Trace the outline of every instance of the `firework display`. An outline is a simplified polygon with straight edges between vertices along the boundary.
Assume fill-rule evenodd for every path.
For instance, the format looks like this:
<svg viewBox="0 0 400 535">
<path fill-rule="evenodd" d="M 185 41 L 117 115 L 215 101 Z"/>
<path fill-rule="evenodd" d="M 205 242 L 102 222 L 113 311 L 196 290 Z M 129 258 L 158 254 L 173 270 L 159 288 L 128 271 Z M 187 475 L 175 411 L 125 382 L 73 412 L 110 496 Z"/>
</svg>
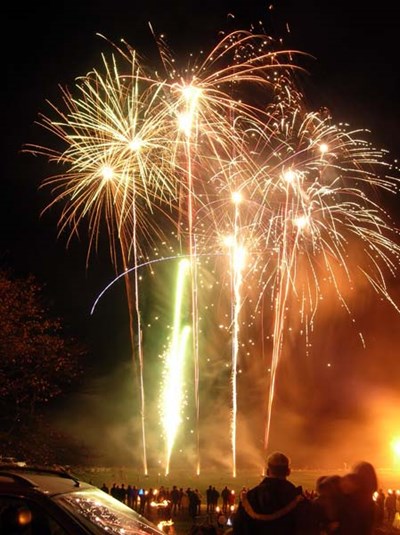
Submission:
<svg viewBox="0 0 400 535">
<path fill-rule="evenodd" d="M 42 181 L 54 196 L 46 208 L 61 204 L 60 233 L 69 232 L 69 239 L 85 228 L 88 234 L 88 260 L 103 233 L 109 238 L 111 259 L 126 284 L 133 361 L 137 367 L 143 450 L 143 470 L 147 473 L 145 402 L 146 330 L 142 321 L 140 274 L 149 267 L 154 273 L 159 262 L 179 267 L 172 332 L 161 360 L 164 366 L 161 408 L 166 448 L 165 471 L 169 473 L 174 444 L 184 409 L 184 389 L 194 400 L 197 474 L 200 470 L 201 376 L 210 337 L 230 346 L 230 426 L 233 476 L 236 472 L 238 401 L 240 397 L 237 381 L 248 354 L 243 354 L 244 323 L 250 323 L 258 336 L 258 347 L 249 358 L 263 358 L 267 388 L 266 396 L 259 403 L 264 432 L 264 449 L 269 445 L 277 372 L 286 338 L 289 314 L 295 315 L 302 331 L 309 332 L 325 294 L 334 295 L 351 317 L 352 312 L 346 296 L 354 281 L 362 279 L 398 310 L 387 288 L 387 278 L 396 276 L 400 249 L 397 230 L 382 200 L 398 193 L 398 173 L 385 160 L 386 153 L 373 147 L 362 130 L 353 131 L 345 124 L 335 124 L 328 109 L 310 111 L 296 82 L 304 53 L 285 49 L 268 35 L 236 30 L 222 37 L 211 51 L 188 63 L 173 57 L 162 38 L 156 40 L 160 65 L 146 65 L 129 44 L 112 45 L 110 57 L 102 55 L 101 67 L 77 79 L 73 89 L 62 89 L 62 105 L 51 105 L 51 112 L 39 121 L 58 140 L 52 148 L 32 145 L 26 149 L 57 163 L 63 171 Z M 213 333 L 203 327 L 206 315 L 214 316 Z M 264 344 L 266 337 L 272 341 L 267 350 Z M 220 284 L 212 286 L 211 277 Z M 190 369 L 192 378 L 183 372 Z"/>
</svg>

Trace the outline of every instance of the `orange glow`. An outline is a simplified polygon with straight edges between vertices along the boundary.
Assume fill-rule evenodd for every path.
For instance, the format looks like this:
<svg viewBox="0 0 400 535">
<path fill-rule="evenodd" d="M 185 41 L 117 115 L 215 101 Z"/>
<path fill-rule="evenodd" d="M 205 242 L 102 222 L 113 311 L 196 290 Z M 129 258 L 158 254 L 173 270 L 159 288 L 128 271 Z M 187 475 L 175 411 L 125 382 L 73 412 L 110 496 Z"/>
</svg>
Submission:
<svg viewBox="0 0 400 535">
<path fill-rule="evenodd" d="M 394 461 L 396 464 L 400 464 L 400 437 L 396 437 L 392 440 L 391 444 L 391 448 L 394 456 Z"/>
</svg>

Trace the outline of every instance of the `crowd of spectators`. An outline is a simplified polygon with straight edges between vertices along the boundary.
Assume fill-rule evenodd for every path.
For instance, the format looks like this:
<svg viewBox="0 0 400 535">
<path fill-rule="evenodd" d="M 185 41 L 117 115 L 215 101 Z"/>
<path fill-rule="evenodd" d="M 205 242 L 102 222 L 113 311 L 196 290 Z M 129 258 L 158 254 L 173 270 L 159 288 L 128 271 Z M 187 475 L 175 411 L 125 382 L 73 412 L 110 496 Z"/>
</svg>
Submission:
<svg viewBox="0 0 400 535">
<path fill-rule="evenodd" d="M 400 533 L 400 490 L 378 488 L 378 482 L 373 466 L 365 462 L 359 464 L 351 471 L 343 476 L 329 475 L 317 478 L 314 489 L 304 489 L 295 486 L 287 480 L 290 471 L 287 465 L 285 476 L 275 475 L 272 467 L 268 468 L 266 478 L 253 489 L 242 488 L 237 492 L 227 486 L 219 490 L 210 484 L 203 492 L 196 488 L 185 488 L 174 485 L 170 488 L 162 485 L 158 488 L 142 488 L 133 484 L 121 484 L 113 483 L 110 488 L 104 483 L 101 488 L 142 515 L 156 522 L 162 519 L 178 522 L 186 519 L 191 525 L 190 533 L 225 533 L 229 531 L 236 535 L 255 535 L 259 533 L 270 533 L 286 535 L 371 535 Z M 300 522 L 300 527 L 293 527 L 294 509 Z M 273 495 L 272 501 L 268 502 L 266 495 Z"/>
</svg>

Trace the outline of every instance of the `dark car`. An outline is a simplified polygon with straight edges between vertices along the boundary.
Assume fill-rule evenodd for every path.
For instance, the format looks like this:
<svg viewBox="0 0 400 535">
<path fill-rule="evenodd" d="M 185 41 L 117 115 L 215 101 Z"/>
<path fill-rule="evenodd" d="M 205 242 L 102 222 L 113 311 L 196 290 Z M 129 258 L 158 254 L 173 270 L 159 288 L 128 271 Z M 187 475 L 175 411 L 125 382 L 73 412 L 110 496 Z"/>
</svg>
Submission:
<svg viewBox="0 0 400 535">
<path fill-rule="evenodd" d="M 14 462 L 0 465 L 0 534 L 5 535 L 157 535 L 165 533 L 129 507 L 100 489 L 81 480 L 62 468 L 41 468 Z"/>
</svg>

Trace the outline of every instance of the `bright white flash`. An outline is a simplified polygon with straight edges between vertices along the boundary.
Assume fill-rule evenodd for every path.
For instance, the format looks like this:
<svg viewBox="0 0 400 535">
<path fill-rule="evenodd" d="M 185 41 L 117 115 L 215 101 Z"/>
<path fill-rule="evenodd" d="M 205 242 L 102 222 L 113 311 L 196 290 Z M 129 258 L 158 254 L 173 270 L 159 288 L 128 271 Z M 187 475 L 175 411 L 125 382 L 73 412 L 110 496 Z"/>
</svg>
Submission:
<svg viewBox="0 0 400 535">
<path fill-rule="evenodd" d="M 190 326 L 182 326 L 182 312 L 186 278 L 190 269 L 190 262 L 186 259 L 180 261 L 177 276 L 175 297 L 174 316 L 172 338 L 170 345 L 165 357 L 165 380 L 162 392 L 161 408 L 163 425 L 166 443 L 166 476 L 169 472 L 170 460 L 173 447 L 181 421 L 181 412 L 183 404 L 183 384 L 184 364 L 186 348 L 190 333 Z"/>
</svg>

